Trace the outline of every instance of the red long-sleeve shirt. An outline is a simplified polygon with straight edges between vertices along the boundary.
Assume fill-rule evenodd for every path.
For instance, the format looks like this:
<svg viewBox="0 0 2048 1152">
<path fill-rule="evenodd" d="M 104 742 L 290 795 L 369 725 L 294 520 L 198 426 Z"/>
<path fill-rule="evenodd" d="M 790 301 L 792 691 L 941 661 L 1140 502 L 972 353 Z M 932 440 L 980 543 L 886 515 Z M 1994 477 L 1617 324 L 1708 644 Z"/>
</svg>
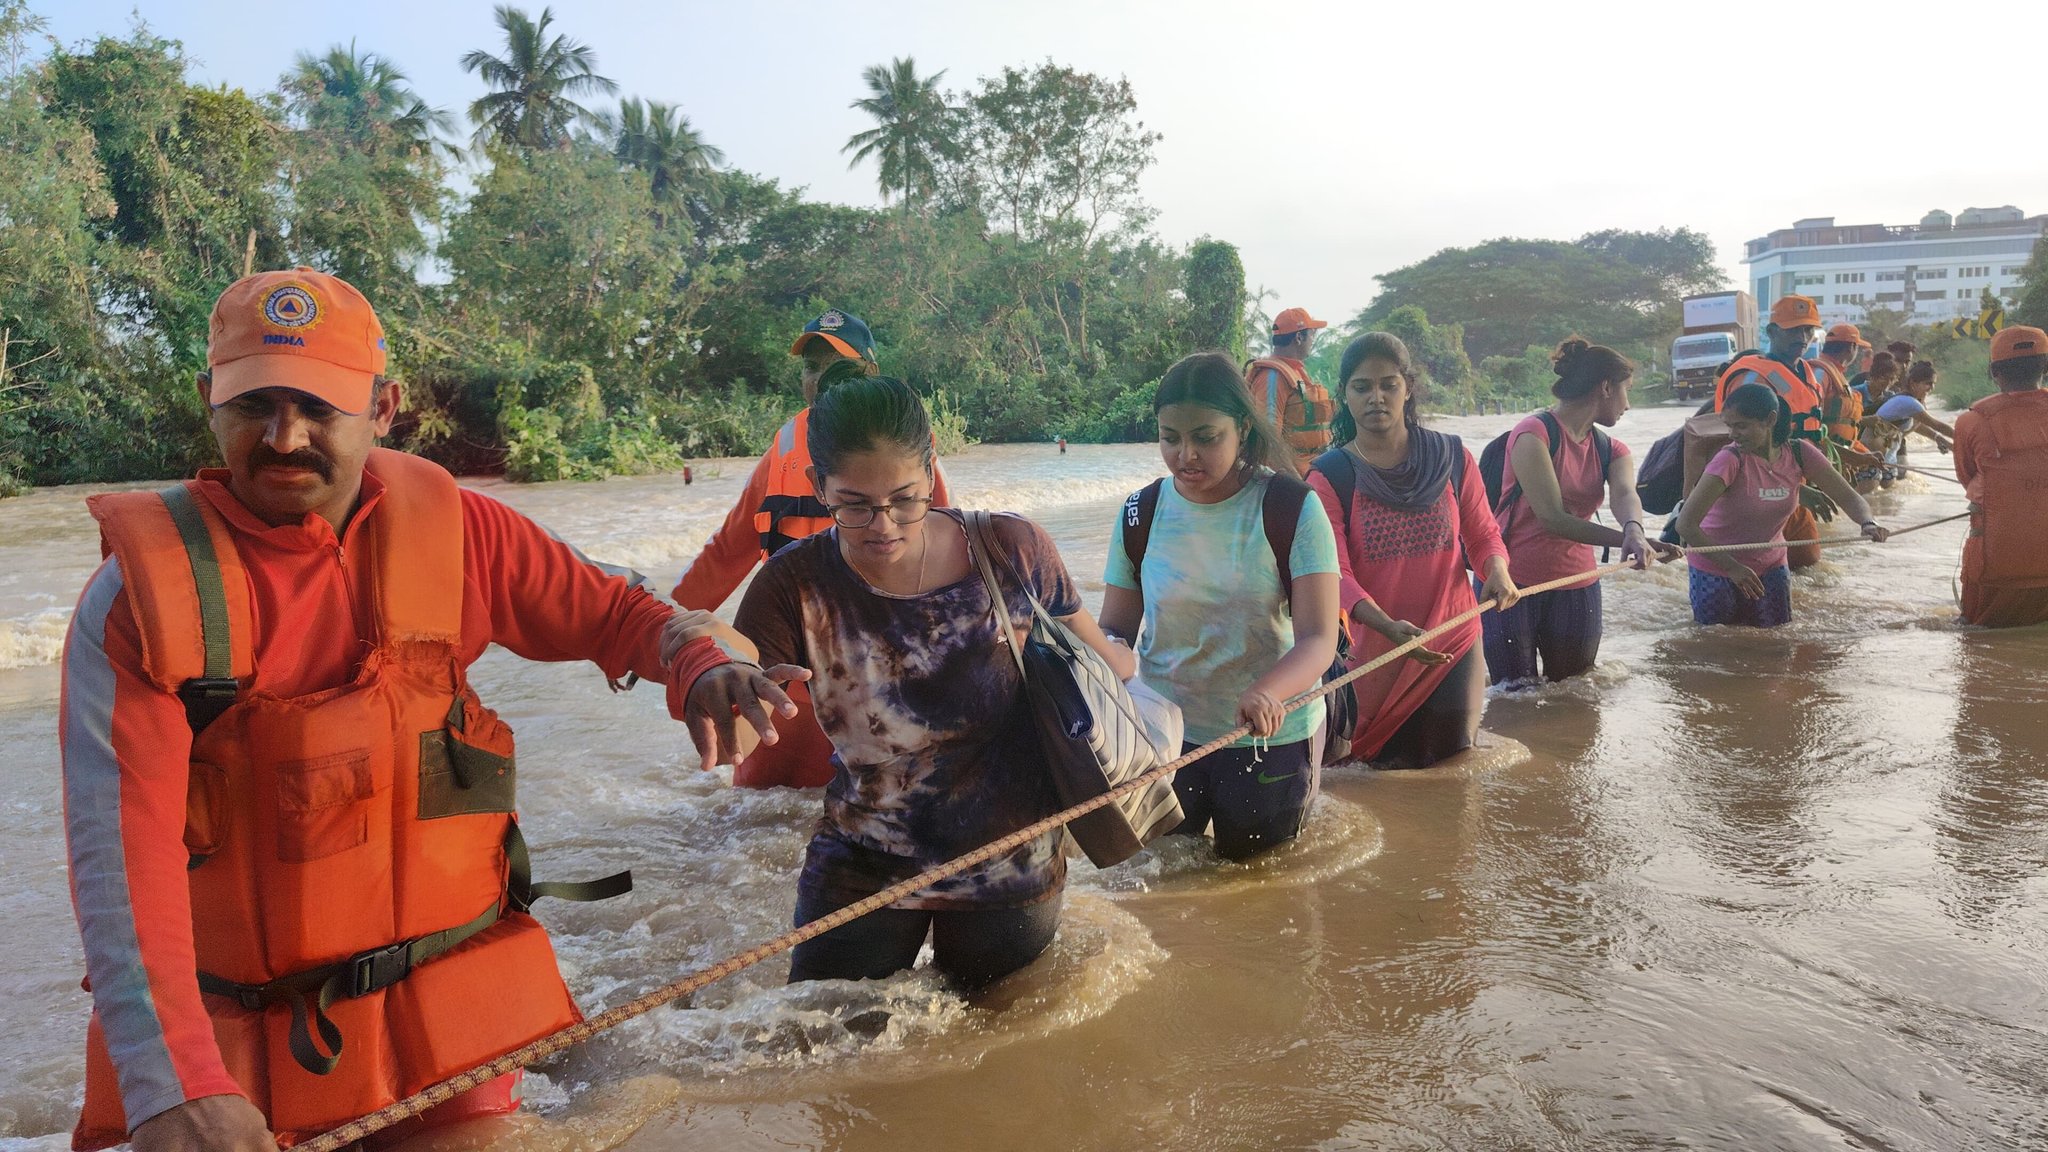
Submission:
<svg viewBox="0 0 2048 1152">
<path fill-rule="evenodd" d="M 152 684 L 143 671 L 138 629 L 117 560 L 108 559 L 88 582 L 67 636 L 60 728 L 71 879 L 94 1001 L 117 1074 L 129 1128 L 188 1100 L 241 1091 L 224 1067 L 197 985 L 184 833 L 191 735 L 182 701 Z M 725 659 L 708 640 L 693 644 L 666 674 L 659 660 L 659 634 L 673 611 L 632 582 L 593 563 L 527 518 L 488 496 L 463 490 L 464 585 L 459 656 L 466 668 L 494 642 L 535 661 L 591 660 L 613 679 L 630 673 L 685 685 Z M 253 690 L 292 698 L 351 683 L 369 649 L 372 581 L 362 550 L 348 547 L 378 512 L 383 483 L 366 473 L 360 506 L 340 537 L 317 515 L 297 525 L 269 527 L 238 503 L 219 470 L 202 473 L 201 495 L 225 517 L 250 576 L 255 621 Z"/>
</svg>

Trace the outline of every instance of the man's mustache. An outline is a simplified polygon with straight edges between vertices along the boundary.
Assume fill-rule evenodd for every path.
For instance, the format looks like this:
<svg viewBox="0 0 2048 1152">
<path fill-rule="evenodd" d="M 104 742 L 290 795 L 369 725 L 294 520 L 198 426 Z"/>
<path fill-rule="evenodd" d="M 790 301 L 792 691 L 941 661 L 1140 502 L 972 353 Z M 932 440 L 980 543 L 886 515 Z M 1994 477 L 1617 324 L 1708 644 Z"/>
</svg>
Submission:
<svg viewBox="0 0 2048 1152">
<path fill-rule="evenodd" d="M 333 479 L 333 463 L 310 449 L 300 449 L 288 454 L 280 454 L 262 444 L 258 444 L 251 452 L 249 463 L 252 470 L 273 467 L 314 471 L 330 483 Z"/>
</svg>

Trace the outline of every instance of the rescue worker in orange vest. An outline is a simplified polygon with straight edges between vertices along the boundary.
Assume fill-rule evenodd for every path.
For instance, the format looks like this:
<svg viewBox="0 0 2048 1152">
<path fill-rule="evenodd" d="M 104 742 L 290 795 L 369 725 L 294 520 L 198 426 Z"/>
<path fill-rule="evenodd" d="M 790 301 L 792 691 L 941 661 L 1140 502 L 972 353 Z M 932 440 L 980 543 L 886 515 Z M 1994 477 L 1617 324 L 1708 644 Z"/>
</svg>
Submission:
<svg viewBox="0 0 2048 1152">
<path fill-rule="evenodd" d="M 533 884 L 515 817 L 513 734 L 471 689 L 465 671 L 492 642 L 535 660 L 593 660 L 607 676 L 657 679 L 708 760 L 730 755 L 737 716 L 772 733 L 762 706 L 793 710 L 771 677 L 802 678 L 801 670 L 732 662 L 708 639 L 695 639 L 664 669 L 660 637 L 673 611 L 627 577 L 595 565 L 505 505 L 465 488 L 431 462 L 375 447 L 399 410 L 380 325 L 368 302 L 344 281 L 303 268 L 240 279 L 215 304 L 200 394 L 226 465 L 173 488 L 90 497 L 106 557 L 84 590 L 66 640 L 60 725 L 69 870 L 93 1003 L 77 1149 L 101 1149 L 130 1138 L 138 1152 L 262 1152 L 307 1139 L 579 1020 L 544 930 L 527 909 L 541 895 L 596 899 L 631 887 L 627 875 L 585 885 Z M 517 1073 L 462 1094 L 416 1121 L 412 1129 L 517 1107 Z"/>
<path fill-rule="evenodd" d="M 1295 456 L 1298 470 L 1305 475 L 1311 462 L 1332 443 L 1330 428 L 1336 405 L 1326 389 L 1308 375 L 1304 362 L 1313 350 L 1316 331 L 1327 326 L 1327 322 L 1312 318 L 1304 308 L 1283 309 L 1273 321 L 1270 355 L 1252 360 L 1245 372 L 1255 404 L 1263 404 Z"/>
<path fill-rule="evenodd" d="M 1727 396 L 1741 385 L 1757 381 L 1772 387 L 1792 412 L 1791 438 L 1824 443 L 1826 435 L 1824 385 L 1814 365 L 1802 356 L 1822 330 L 1817 302 L 1803 295 L 1786 295 L 1773 304 L 1765 331 L 1765 349 L 1742 354 L 1724 370 L 1717 384 L 1713 408 L 1721 412 Z M 1819 520 L 1831 520 L 1837 509 L 1831 498 L 1810 484 L 1800 489 L 1799 503 L 1782 532 L 1788 544 L 1788 564 L 1794 568 L 1809 566 L 1819 561 L 1819 548 L 1809 542 L 1819 539 Z"/>
<path fill-rule="evenodd" d="M 1971 501 L 1971 533 L 1965 541 L 1962 574 L 1962 618 L 1967 623 L 1990 627 L 2014 627 L 2048 622 L 2048 499 L 2048 392 L 2041 388 L 2048 371 L 2048 334 L 2034 327 L 2011 327 L 1997 332 L 1990 346 L 1990 371 L 1999 393 L 1979 400 L 1956 419 L 1953 456 L 1956 473 Z"/>
<path fill-rule="evenodd" d="M 1858 441 L 1864 408 L 1862 396 L 1850 386 L 1851 375 L 1867 364 L 1871 347 L 1855 324 L 1841 323 L 1828 329 L 1818 356 L 1812 363 L 1819 372 L 1822 383 L 1827 449 L 1846 476 L 1882 462 L 1861 448 Z"/>
<path fill-rule="evenodd" d="M 741 495 L 717 531 L 682 574 L 671 596 L 682 608 L 715 612 L 762 561 L 788 544 L 832 527 L 831 517 L 817 497 L 811 477 L 807 435 L 809 410 L 827 368 L 843 361 L 856 361 L 870 376 L 877 371 L 875 344 L 869 326 L 854 314 L 833 308 L 806 324 L 789 351 L 802 361 L 801 385 L 806 408 L 787 420 L 751 473 Z M 816 721 L 807 687 L 799 682 L 788 691 L 798 710 L 795 716 L 776 720 L 780 741 L 757 749 L 734 768 L 734 784 L 743 788 L 820 787 L 831 781 L 833 748 Z M 952 506 L 945 479 L 935 457 L 933 498 L 936 506 Z"/>
</svg>

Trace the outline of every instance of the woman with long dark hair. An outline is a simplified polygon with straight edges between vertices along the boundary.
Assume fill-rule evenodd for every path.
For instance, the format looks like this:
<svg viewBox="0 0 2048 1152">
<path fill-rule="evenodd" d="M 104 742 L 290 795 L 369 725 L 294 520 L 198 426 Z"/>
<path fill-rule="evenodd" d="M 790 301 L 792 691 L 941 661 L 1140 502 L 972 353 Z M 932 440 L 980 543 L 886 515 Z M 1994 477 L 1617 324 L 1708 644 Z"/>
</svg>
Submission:
<svg viewBox="0 0 2048 1152">
<path fill-rule="evenodd" d="M 1732 442 L 1715 455 L 1679 512 L 1678 531 L 1685 545 L 1774 544 L 1778 546 L 1716 555 L 1688 556 L 1691 602 L 1696 623 L 1773 627 L 1789 622 L 1791 616 L 1789 571 L 1783 531 L 1796 506 L 1801 485 L 1810 483 L 1831 497 L 1862 529 L 1864 537 L 1881 542 L 1889 533 L 1872 518 L 1868 505 L 1813 442 L 1791 439 L 1792 413 L 1769 384 L 1749 383 L 1732 390 L 1723 411 Z"/>
<path fill-rule="evenodd" d="M 1339 446 L 1320 457 L 1308 480 L 1339 530 L 1340 597 L 1354 628 L 1353 668 L 1475 606 L 1467 560 L 1480 575 L 1481 594 L 1511 607 L 1519 596 L 1476 462 L 1457 438 L 1424 428 L 1418 420 L 1418 379 L 1405 344 L 1390 333 L 1370 332 L 1353 340 L 1341 358 L 1342 403 L 1332 428 Z M 1486 672 L 1479 649 L 1480 625 L 1474 620 L 1355 682 L 1361 722 L 1350 743 L 1349 754 L 1383 767 L 1424 768 L 1473 745 L 1483 710 Z"/>
<path fill-rule="evenodd" d="M 1595 568 L 1594 545 L 1619 548 L 1622 558 L 1646 568 L 1652 554 L 1675 559 L 1678 547 L 1646 539 L 1630 448 L 1605 433 L 1627 412 L 1635 365 L 1614 349 L 1572 336 L 1553 352 L 1555 406 L 1523 419 L 1509 432 L 1501 482 L 1502 502 L 1495 510 L 1514 582 L 1524 588 Z M 1595 577 L 1565 587 L 1520 598 L 1512 607 L 1482 616 L 1485 658 L 1491 680 L 1498 683 L 1532 680 L 1540 674 L 1554 681 L 1581 674 L 1594 666 L 1602 635 L 1601 583 Z M 1610 505 L 1619 529 L 1596 523 L 1592 518 L 1605 499 Z"/>
<path fill-rule="evenodd" d="M 1331 666 L 1336 652 L 1338 563 L 1332 531 L 1322 508 L 1295 476 L 1291 453 L 1268 418 L 1256 407 L 1235 362 L 1219 352 L 1184 357 L 1165 372 L 1155 396 L 1160 449 L 1171 476 L 1130 496 L 1112 529 L 1101 622 L 1112 636 L 1136 638 L 1144 681 L 1182 709 L 1189 746 L 1206 743 L 1245 723 L 1253 733 L 1180 771 L 1173 782 L 1186 816 L 1177 832 L 1199 836 L 1213 823 L 1215 850 L 1226 859 L 1244 859 L 1297 836 L 1316 789 L 1320 763 L 1314 743 L 1324 724 L 1321 700 L 1285 714 L 1284 701 L 1314 686 Z"/>
<path fill-rule="evenodd" d="M 934 479 L 930 422 L 917 393 L 899 380 L 877 376 L 842 380 L 821 394 L 810 410 L 808 438 L 813 488 L 835 526 L 784 548 L 768 561 L 745 595 L 735 622 L 768 662 L 806 666 L 820 724 L 832 744 L 834 772 L 799 881 L 795 922 L 806 923 L 1045 816 L 1057 806 L 1022 700 L 1020 673 L 996 629 L 998 616 L 1021 637 L 1033 616 L 1026 589 L 1128 679 L 1137 663 L 1128 650 L 1109 643 L 1085 607 L 1049 536 L 1030 520 L 1000 512 L 993 517 L 998 572 L 1014 569 L 1026 587 L 1003 588 L 1000 614 L 974 565 L 961 512 L 932 506 Z M 982 986 L 1029 963 L 1051 942 L 1058 919 L 1065 868 L 1058 831 L 796 947 L 789 979 L 874 978 L 911 966 L 929 933 L 938 969 L 967 987 Z"/>
</svg>

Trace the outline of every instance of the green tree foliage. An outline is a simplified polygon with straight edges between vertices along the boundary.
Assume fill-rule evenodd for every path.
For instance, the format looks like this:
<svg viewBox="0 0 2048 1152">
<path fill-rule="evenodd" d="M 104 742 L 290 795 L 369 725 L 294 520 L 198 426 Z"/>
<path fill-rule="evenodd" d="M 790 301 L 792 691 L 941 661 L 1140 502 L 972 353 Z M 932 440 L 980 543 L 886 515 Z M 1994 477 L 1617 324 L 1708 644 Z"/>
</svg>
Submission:
<svg viewBox="0 0 2048 1152">
<path fill-rule="evenodd" d="M 614 156 L 623 163 L 638 169 L 649 177 L 651 193 L 658 210 L 666 214 L 686 203 L 725 159 L 723 151 L 703 140 L 680 110 L 662 102 L 630 98 L 621 102 L 619 115 L 611 130 Z"/>
<path fill-rule="evenodd" d="M 1378 330 L 1386 331 L 1400 338 L 1408 347 L 1415 366 L 1427 383 L 1438 391 L 1440 400 L 1450 397 L 1469 397 L 1472 368 L 1466 349 L 1463 324 L 1433 324 L 1423 309 L 1411 305 L 1394 309 L 1376 325 Z"/>
<path fill-rule="evenodd" d="M 2008 319 L 2012 323 L 2048 329 L 2048 243 L 2037 240 L 2028 260 L 2019 276 L 2020 286 L 2017 302 L 2008 311 Z"/>
<path fill-rule="evenodd" d="M 360 51 L 352 44 L 332 47 L 324 56 L 300 55 L 295 66 L 280 82 L 293 131 L 286 152 L 285 184 L 289 202 L 289 246 L 293 261 L 340 275 L 391 310 L 417 296 L 415 268 L 431 253 L 428 231 L 441 217 L 445 168 L 439 134 L 451 126 L 446 113 L 428 106 L 409 88 L 405 74 L 389 59 Z"/>
<path fill-rule="evenodd" d="M 1186 343 L 1191 349 L 1216 348 L 1225 350 L 1241 362 L 1246 358 L 1245 318 L 1247 299 L 1244 269 L 1235 245 L 1205 237 L 1191 245 L 1186 261 L 1184 289 L 1189 311 Z"/>
<path fill-rule="evenodd" d="M 1722 282 L 1707 238 L 1689 229 L 1652 232 L 1599 231 L 1572 242 L 1499 238 L 1470 248 L 1447 248 L 1420 262 L 1380 275 L 1381 291 L 1356 322 L 1370 328 L 1403 305 L 1464 325 L 1466 346 L 1474 356 L 1517 356 L 1529 345 L 1550 345 L 1576 331 L 1604 344 L 1650 346 L 1677 333 L 1679 300 L 1685 295 L 1717 289 Z"/>
<path fill-rule="evenodd" d="M 877 126 L 850 136 L 841 152 L 852 152 L 849 169 L 871 159 L 876 161 L 878 186 L 885 199 L 899 195 L 904 212 L 909 213 L 916 198 L 932 196 L 937 186 L 939 160 L 951 149 L 957 111 L 937 88 L 946 71 L 918 76 L 913 57 L 893 59 L 889 66 L 871 65 L 861 74 L 869 94 L 849 106 L 874 118 Z"/>
<path fill-rule="evenodd" d="M 617 92 L 616 83 L 596 73 L 595 51 L 564 35 L 548 36 L 553 10 L 544 7 L 538 22 L 511 5 L 498 5 L 494 18 L 505 39 L 505 53 L 502 57 L 480 49 L 467 52 L 460 61 L 464 70 L 478 74 L 491 91 L 471 104 L 468 115 L 476 126 L 476 143 L 531 149 L 559 149 L 569 146 L 575 126 L 592 121 L 592 111 L 576 101 L 580 97 Z"/>
</svg>

